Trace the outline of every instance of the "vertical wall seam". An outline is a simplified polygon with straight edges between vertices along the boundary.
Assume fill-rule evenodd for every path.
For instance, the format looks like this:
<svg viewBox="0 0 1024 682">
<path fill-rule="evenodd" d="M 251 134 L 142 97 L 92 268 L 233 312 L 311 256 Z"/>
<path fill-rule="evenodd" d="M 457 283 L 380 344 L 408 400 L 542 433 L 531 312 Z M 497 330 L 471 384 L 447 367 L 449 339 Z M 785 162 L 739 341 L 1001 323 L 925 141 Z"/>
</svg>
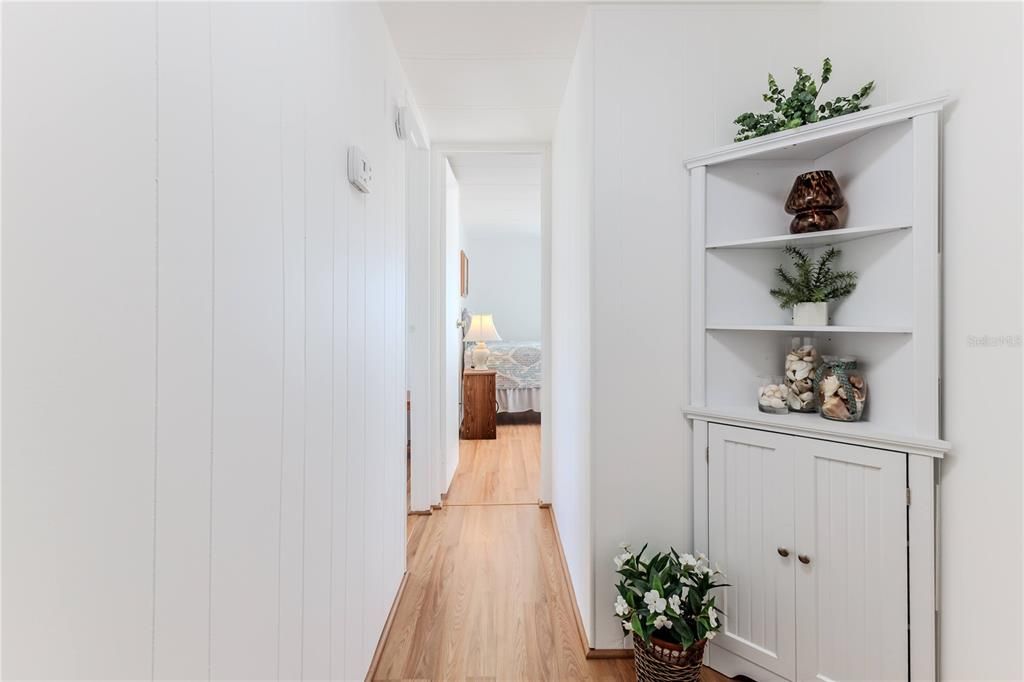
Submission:
<svg viewBox="0 0 1024 682">
<path fill-rule="evenodd" d="M 215 424 L 215 399 L 216 299 L 216 183 L 214 89 L 213 30 L 212 3 L 208 3 L 208 43 L 210 115 L 210 168 L 211 194 L 210 198 L 211 220 L 211 236 L 210 243 L 211 265 L 210 269 L 211 279 L 210 285 L 211 295 L 210 324 L 210 424 L 208 524 L 208 612 L 207 616 L 208 634 L 207 671 L 208 680 L 212 678 L 212 631 L 213 609 L 212 603 L 213 581 L 214 494 Z"/>
<path fill-rule="evenodd" d="M 159 446 L 159 408 L 160 322 L 159 304 L 160 298 L 159 256 L 160 250 L 160 190 L 159 186 L 160 166 L 160 111 L 159 2 L 154 4 L 154 19 L 155 125 L 154 193 L 155 197 L 154 212 L 155 221 L 154 240 L 154 392 L 153 419 L 153 500 L 152 523 L 151 628 L 151 644 L 150 678 L 155 679 L 157 583 L 157 509 Z"/>
<path fill-rule="evenodd" d="M 336 193 L 332 177 L 331 188 L 331 321 L 331 360 L 330 364 L 331 390 L 331 417 L 330 464 L 329 527 L 330 539 L 328 601 L 329 616 L 328 621 L 328 649 L 329 679 L 333 680 L 334 650 L 333 641 L 334 609 L 334 518 L 335 478 L 335 425 L 336 413 L 335 395 L 336 381 L 335 370 L 336 348 L 336 272 L 337 268 L 336 249 L 337 228 L 336 221 Z"/>
<path fill-rule="evenodd" d="M 308 112 L 304 96 L 303 99 L 303 279 L 303 430 L 301 485 L 301 534 L 300 587 L 300 665 L 299 678 L 304 679 L 305 585 L 306 529 L 306 478 L 307 446 L 306 423 L 308 416 L 307 370 L 308 366 L 307 354 L 308 348 L 308 286 L 307 282 L 308 270 L 308 250 L 307 163 L 307 123 Z"/>
<path fill-rule="evenodd" d="M 345 391 L 345 439 L 344 443 L 345 453 L 345 492 L 343 501 L 347 509 L 349 493 L 349 474 L 351 470 L 350 459 L 350 415 L 351 403 L 349 397 L 351 363 L 350 362 L 351 348 L 349 336 L 351 325 L 350 284 L 351 264 L 350 260 L 352 227 L 352 210 L 351 191 L 346 187 L 347 193 L 345 204 L 345 269 L 344 274 L 345 294 L 344 298 L 345 308 Z M 344 558 L 342 565 L 348 583 L 348 560 L 351 543 L 349 541 L 348 515 L 346 513 L 346 524 L 344 528 L 345 540 L 343 544 Z M 348 671 L 348 645 L 341 647 L 341 667 L 344 678 Z M 342 595 L 344 612 L 348 614 L 348 590 L 343 590 Z M 345 637 L 346 641 L 351 637 L 346 621 Z"/>
<path fill-rule="evenodd" d="M 281 635 L 282 578 L 283 520 L 284 474 L 286 384 L 287 295 L 285 216 L 284 167 L 284 95 L 282 91 L 280 100 L 279 115 L 280 209 L 281 243 L 281 330 L 281 393 L 279 471 L 278 510 L 277 615 L 275 676 L 280 681 Z M 282 79 L 283 91 L 285 79 Z"/>
<path fill-rule="evenodd" d="M 366 488 L 367 455 L 367 380 L 365 366 L 368 346 L 368 326 L 366 317 L 367 301 L 367 236 L 367 194 L 361 194 L 362 204 L 362 214 L 360 228 L 362 232 L 362 272 L 363 282 L 362 286 L 363 300 L 362 310 L 363 322 L 362 327 L 363 337 L 362 417 L 362 451 L 360 455 L 362 459 L 363 496 L 362 503 L 362 534 L 360 546 L 366 551 L 366 540 L 367 504 L 365 492 Z M 366 603 L 365 598 L 362 603 L 362 621 L 357 629 L 360 634 L 360 656 L 365 651 L 366 623 Z M 366 573 L 364 568 L 362 578 L 366 584 Z"/>
</svg>

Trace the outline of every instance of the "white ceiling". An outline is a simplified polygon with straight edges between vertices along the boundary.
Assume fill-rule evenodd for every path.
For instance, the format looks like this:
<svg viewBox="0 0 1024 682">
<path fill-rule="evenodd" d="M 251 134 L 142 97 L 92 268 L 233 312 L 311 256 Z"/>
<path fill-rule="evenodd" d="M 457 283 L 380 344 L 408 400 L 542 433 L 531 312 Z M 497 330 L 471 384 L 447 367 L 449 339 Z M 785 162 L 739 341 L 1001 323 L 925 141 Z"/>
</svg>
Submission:
<svg viewBox="0 0 1024 682">
<path fill-rule="evenodd" d="M 432 141 L 443 142 L 490 142 L 539 141 L 550 140 L 586 12 L 586 4 L 561 2 L 381 2 L 382 10 Z"/>
<path fill-rule="evenodd" d="M 537 154 L 513 153 L 480 153 L 468 152 L 452 154 L 448 157 L 459 185 L 460 207 L 460 221 L 467 231 L 492 230 L 514 230 L 539 234 L 541 211 L 541 171 L 542 157 Z"/>
</svg>

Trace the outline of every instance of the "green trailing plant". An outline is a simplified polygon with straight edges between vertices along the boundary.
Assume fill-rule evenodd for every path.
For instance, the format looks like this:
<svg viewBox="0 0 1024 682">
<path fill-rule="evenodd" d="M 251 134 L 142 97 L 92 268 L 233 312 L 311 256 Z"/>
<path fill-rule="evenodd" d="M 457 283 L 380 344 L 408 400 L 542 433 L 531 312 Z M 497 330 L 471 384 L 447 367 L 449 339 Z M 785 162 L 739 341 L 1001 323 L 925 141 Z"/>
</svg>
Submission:
<svg viewBox="0 0 1024 682">
<path fill-rule="evenodd" d="M 796 270 L 795 274 L 789 274 L 781 264 L 775 272 L 784 285 L 770 290 L 770 294 L 779 301 L 781 309 L 792 308 L 795 304 L 809 302 L 820 303 L 839 299 L 850 295 L 856 287 L 857 273 L 850 271 L 836 271 L 831 268 L 842 252 L 831 246 L 816 262 L 811 259 L 800 249 L 791 245 L 784 250 L 792 259 Z"/>
<path fill-rule="evenodd" d="M 667 553 L 657 553 L 645 560 L 643 556 L 647 548 L 646 543 L 639 553 L 633 554 L 628 545 L 623 546 L 624 552 L 614 558 L 617 573 L 621 578 L 616 587 L 618 592 L 614 608 L 626 634 L 635 634 L 647 644 L 654 638 L 688 648 L 696 642 L 713 639 L 722 626 L 712 590 L 729 586 L 717 579 L 723 574 L 716 568 L 710 567 L 704 555 L 679 554 L 673 548 Z"/>
<path fill-rule="evenodd" d="M 741 114 L 733 122 L 741 127 L 735 138 L 737 142 L 751 139 L 772 133 L 863 110 L 870 107 L 862 102 L 874 89 L 874 81 L 868 82 L 852 95 L 839 97 L 817 105 L 819 87 L 813 76 L 799 67 L 795 67 L 797 78 L 788 96 L 771 73 L 768 77 L 768 92 L 763 94 L 763 100 L 774 105 L 772 112 L 759 114 L 749 112 Z M 831 61 L 827 56 L 822 63 L 821 86 L 829 82 L 832 71 Z"/>
</svg>

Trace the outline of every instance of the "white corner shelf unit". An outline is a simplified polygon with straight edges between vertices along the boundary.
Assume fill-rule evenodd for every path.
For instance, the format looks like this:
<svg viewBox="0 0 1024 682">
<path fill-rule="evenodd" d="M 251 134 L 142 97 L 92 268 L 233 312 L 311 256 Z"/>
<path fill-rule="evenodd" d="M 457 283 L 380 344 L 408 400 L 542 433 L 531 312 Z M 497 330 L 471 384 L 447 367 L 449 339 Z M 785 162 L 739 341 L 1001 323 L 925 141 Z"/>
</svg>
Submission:
<svg viewBox="0 0 1024 682">
<path fill-rule="evenodd" d="M 690 187 L 691 283 L 690 404 L 683 411 L 693 425 L 695 546 L 721 565 L 731 585 L 721 596 L 725 628 L 708 649 L 709 665 L 731 676 L 743 674 L 758 680 L 934 679 L 936 671 L 936 507 L 938 467 L 950 444 L 941 439 L 939 153 L 941 116 L 946 96 L 880 107 L 713 150 L 686 161 Z M 864 420 L 851 423 L 829 421 L 816 414 L 770 415 L 757 411 L 757 376 L 782 374 L 785 355 L 792 336 L 813 336 L 820 354 L 855 355 L 869 387 Z M 859 273 L 857 289 L 848 298 L 831 306 L 829 327 L 796 327 L 768 293 L 789 244 L 817 255 L 834 244 L 842 250 L 839 266 Z M 783 206 L 796 175 L 816 168 L 834 171 L 847 202 L 839 230 L 791 236 Z"/>
</svg>

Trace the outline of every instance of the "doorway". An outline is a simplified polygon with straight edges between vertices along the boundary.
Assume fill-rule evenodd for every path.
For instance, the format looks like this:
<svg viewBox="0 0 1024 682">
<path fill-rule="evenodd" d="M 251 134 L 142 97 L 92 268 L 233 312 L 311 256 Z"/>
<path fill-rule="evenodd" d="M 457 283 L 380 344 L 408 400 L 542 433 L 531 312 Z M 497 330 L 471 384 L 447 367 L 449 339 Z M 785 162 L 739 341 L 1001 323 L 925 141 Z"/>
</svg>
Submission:
<svg viewBox="0 0 1024 682">
<path fill-rule="evenodd" d="M 455 185 L 447 190 L 457 201 L 455 220 L 446 221 L 446 253 L 451 265 L 446 281 L 460 328 L 455 328 L 450 349 L 461 356 L 452 360 L 457 370 L 446 375 L 459 389 L 459 459 L 447 497 L 448 504 L 501 503 L 536 503 L 540 498 L 540 475 L 543 377 L 542 248 L 542 209 L 543 153 L 464 151 L 446 154 Z"/>
<path fill-rule="evenodd" d="M 433 404 L 420 437 L 423 447 L 417 448 L 415 429 L 411 429 L 411 510 L 413 514 L 446 503 L 453 504 L 479 499 L 469 486 L 452 486 L 456 477 L 474 472 L 486 480 L 483 499 L 536 503 L 550 500 L 549 446 L 550 440 L 549 368 L 543 353 L 550 343 L 549 294 L 550 149 L 546 144 L 529 145 L 434 145 L 431 150 L 430 233 L 421 255 L 431 263 L 425 282 L 430 291 L 414 294 L 429 302 L 431 348 L 428 376 Z M 495 440 L 459 438 L 465 416 L 464 371 L 473 370 L 475 343 L 464 343 L 474 315 L 487 315 L 500 341 L 487 335 L 487 369 L 494 369 L 494 418 L 497 424 Z M 410 240 L 410 257 L 419 257 L 415 244 Z M 416 401 L 412 401 L 411 422 L 416 421 Z M 416 283 L 410 278 L 410 296 Z"/>
</svg>

